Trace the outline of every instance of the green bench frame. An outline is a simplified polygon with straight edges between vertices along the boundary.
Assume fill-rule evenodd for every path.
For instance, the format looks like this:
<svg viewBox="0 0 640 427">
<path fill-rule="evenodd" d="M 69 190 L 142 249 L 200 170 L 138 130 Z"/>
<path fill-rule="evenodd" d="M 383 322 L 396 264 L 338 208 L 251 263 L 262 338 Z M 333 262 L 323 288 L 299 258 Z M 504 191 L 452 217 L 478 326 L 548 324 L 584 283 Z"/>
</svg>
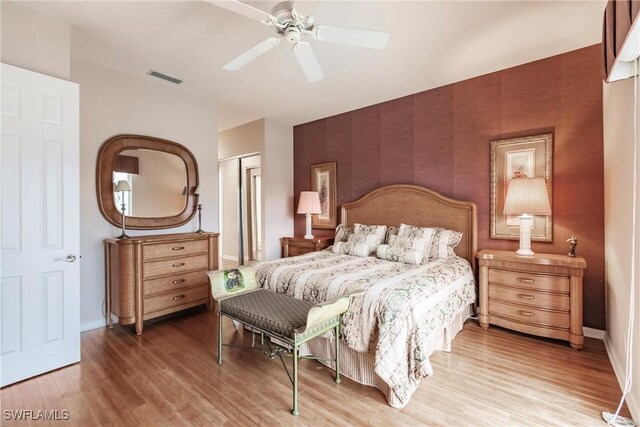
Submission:
<svg viewBox="0 0 640 427">
<path fill-rule="evenodd" d="M 293 336 L 284 336 L 221 311 L 221 301 L 251 292 L 270 292 L 257 287 L 254 270 L 250 267 L 240 267 L 239 269 L 209 272 L 212 293 L 215 300 L 218 320 L 218 364 L 222 365 L 222 346 L 232 346 L 222 342 L 222 317 L 225 316 L 246 326 L 254 333 L 260 333 L 261 347 L 264 351 L 264 335 L 284 343 L 286 347 L 276 344 L 275 350 L 271 348 L 271 343 L 266 340 L 269 351 L 265 352 L 270 358 L 279 357 L 293 387 L 293 407 L 291 411 L 292 415 L 298 415 L 298 361 L 302 359 L 323 360 L 333 360 L 335 364 L 335 382 L 340 384 L 340 369 L 339 365 L 340 353 L 340 316 L 348 311 L 354 298 L 364 293 L 361 289 L 326 302 L 314 305 L 308 310 L 306 324 L 294 330 Z M 299 352 L 300 345 L 329 331 L 335 331 L 335 358 L 320 358 L 312 356 L 301 356 Z M 228 286 L 225 278 L 231 271 L 235 274 L 234 278 L 240 275 L 242 282 L 240 287 L 236 281 L 233 287 Z M 291 356 L 293 360 L 293 367 L 291 375 L 282 356 Z M 283 294 L 276 294 L 294 301 L 301 301 Z M 246 348 L 255 349 L 255 335 L 251 346 Z"/>
</svg>

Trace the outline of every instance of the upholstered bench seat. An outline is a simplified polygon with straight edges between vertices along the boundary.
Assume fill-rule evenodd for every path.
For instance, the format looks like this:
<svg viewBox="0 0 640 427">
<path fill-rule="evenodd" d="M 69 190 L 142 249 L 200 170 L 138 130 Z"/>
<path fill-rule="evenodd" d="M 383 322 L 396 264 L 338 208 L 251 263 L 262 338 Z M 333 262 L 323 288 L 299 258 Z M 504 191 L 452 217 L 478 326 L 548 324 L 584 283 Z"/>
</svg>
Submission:
<svg viewBox="0 0 640 427">
<path fill-rule="evenodd" d="M 263 345 L 265 335 L 279 341 L 275 350 L 267 340 L 268 352 L 264 352 L 270 357 L 279 357 L 293 386 L 293 407 L 291 413 L 298 416 L 298 360 L 308 358 L 319 360 L 317 357 L 300 355 L 299 349 L 302 344 L 327 332 L 334 332 L 335 356 L 331 358 L 335 365 L 335 382 L 340 383 L 340 316 L 347 312 L 354 298 L 365 292 L 360 289 L 322 303 L 314 304 L 285 295 L 258 288 L 254 270 L 250 267 L 241 267 L 237 269 L 209 272 L 212 294 L 217 303 L 218 321 L 218 364 L 222 365 L 222 317 L 226 316 L 247 326 L 254 332 L 260 333 L 260 341 Z M 293 369 L 290 375 L 282 354 L 293 356 Z"/>
<path fill-rule="evenodd" d="M 313 304 L 303 300 L 293 298 L 289 296 L 272 292 L 264 289 L 259 289 L 242 294 L 220 301 L 220 312 L 244 323 L 255 326 L 264 330 L 278 334 L 284 337 L 294 338 L 294 330 L 305 326 L 308 314 Z"/>
</svg>

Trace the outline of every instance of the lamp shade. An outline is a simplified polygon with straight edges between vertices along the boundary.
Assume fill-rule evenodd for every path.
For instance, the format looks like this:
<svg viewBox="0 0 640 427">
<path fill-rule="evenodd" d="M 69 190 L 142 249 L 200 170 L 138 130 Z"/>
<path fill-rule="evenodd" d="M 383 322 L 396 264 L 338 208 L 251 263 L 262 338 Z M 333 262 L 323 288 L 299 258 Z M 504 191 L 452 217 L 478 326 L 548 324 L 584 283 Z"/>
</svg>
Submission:
<svg viewBox="0 0 640 427">
<path fill-rule="evenodd" d="M 198 185 L 195 189 L 193 194 L 200 195 L 204 194 L 204 190 L 202 186 L 200 185 Z"/>
<path fill-rule="evenodd" d="M 510 181 L 507 192 L 503 213 L 508 214 L 551 215 L 551 210 L 545 180 L 544 178 L 515 178 Z"/>
<path fill-rule="evenodd" d="M 321 208 L 319 196 L 318 192 L 308 191 L 304 191 L 300 193 L 300 198 L 297 213 L 300 214 L 317 214 L 321 213 Z"/>
<path fill-rule="evenodd" d="M 131 188 L 127 180 L 119 180 L 116 185 L 115 190 L 117 192 L 127 192 L 131 191 Z"/>
<path fill-rule="evenodd" d="M 181 194 L 182 196 L 186 196 L 187 194 L 187 186 L 184 186 L 184 187 Z"/>
</svg>

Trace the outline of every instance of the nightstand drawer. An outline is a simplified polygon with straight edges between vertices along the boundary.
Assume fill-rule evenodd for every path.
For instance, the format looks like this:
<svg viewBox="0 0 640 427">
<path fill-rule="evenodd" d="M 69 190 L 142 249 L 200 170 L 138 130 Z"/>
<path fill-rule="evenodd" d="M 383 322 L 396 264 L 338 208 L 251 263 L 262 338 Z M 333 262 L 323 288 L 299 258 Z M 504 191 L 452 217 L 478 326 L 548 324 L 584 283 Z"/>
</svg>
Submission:
<svg viewBox="0 0 640 427">
<path fill-rule="evenodd" d="M 570 322 L 570 317 L 568 312 L 552 311 L 546 311 L 531 307 L 500 302 L 493 300 L 489 300 L 489 314 L 503 317 L 507 317 L 513 320 L 526 323 L 564 328 L 569 328 Z"/>
<path fill-rule="evenodd" d="M 489 282 L 492 283 L 522 288 L 541 290 L 556 292 L 569 293 L 569 278 L 564 276 L 552 276 L 522 272 L 517 272 L 495 269 L 489 269 Z"/>
<path fill-rule="evenodd" d="M 490 300 L 500 300 L 517 304 L 545 308 L 567 311 L 570 309 L 570 299 L 568 295 L 561 295 L 545 293 L 530 290 L 516 289 L 508 287 L 494 285 L 489 288 L 489 296 Z"/>
<path fill-rule="evenodd" d="M 298 247 L 290 246 L 289 249 L 289 256 L 294 256 L 303 255 L 314 251 L 313 248 L 305 247 Z"/>
</svg>

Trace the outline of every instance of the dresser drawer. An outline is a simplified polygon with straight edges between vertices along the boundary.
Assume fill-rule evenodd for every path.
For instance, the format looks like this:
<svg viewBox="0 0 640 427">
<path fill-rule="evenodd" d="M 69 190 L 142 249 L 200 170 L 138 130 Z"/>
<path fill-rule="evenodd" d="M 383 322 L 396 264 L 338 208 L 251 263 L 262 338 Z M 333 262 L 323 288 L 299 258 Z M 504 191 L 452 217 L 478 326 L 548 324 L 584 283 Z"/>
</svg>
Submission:
<svg viewBox="0 0 640 427">
<path fill-rule="evenodd" d="M 143 279 L 148 279 L 154 277 L 168 275 L 174 275 L 177 273 L 196 270 L 206 270 L 208 266 L 208 255 L 206 254 L 184 258 L 177 258 L 158 261 L 144 262 L 143 265 Z"/>
<path fill-rule="evenodd" d="M 209 285 L 204 285 L 198 287 L 183 289 L 175 292 L 144 298 L 144 313 L 145 315 L 194 302 L 202 299 L 204 304 L 209 297 Z"/>
<path fill-rule="evenodd" d="M 489 282 L 522 288 L 541 290 L 556 292 L 569 293 L 569 278 L 564 276 L 551 276 L 539 274 L 535 274 L 524 272 L 517 272 L 495 269 L 489 269 Z"/>
<path fill-rule="evenodd" d="M 545 325 L 562 328 L 569 328 L 570 320 L 569 312 L 551 311 L 547 311 L 523 305 L 509 304 L 493 300 L 489 300 L 489 314 L 507 317 L 513 320 L 530 324 Z"/>
<path fill-rule="evenodd" d="M 497 285 L 493 284 L 489 289 L 489 298 L 492 300 L 500 300 L 510 302 L 516 304 L 545 308 L 567 311 L 570 309 L 570 299 L 568 295 L 563 295 L 544 293 L 531 290 L 517 289 Z"/>
<path fill-rule="evenodd" d="M 145 297 L 174 290 L 201 285 L 208 284 L 208 277 L 206 273 L 207 270 L 201 270 L 201 271 L 178 274 L 144 281 L 143 288 Z"/>
<path fill-rule="evenodd" d="M 203 239 L 198 240 L 182 241 L 172 243 L 167 243 L 149 244 L 143 245 L 142 252 L 143 261 L 186 256 L 208 252 L 208 241 Z"/>
</svg>

